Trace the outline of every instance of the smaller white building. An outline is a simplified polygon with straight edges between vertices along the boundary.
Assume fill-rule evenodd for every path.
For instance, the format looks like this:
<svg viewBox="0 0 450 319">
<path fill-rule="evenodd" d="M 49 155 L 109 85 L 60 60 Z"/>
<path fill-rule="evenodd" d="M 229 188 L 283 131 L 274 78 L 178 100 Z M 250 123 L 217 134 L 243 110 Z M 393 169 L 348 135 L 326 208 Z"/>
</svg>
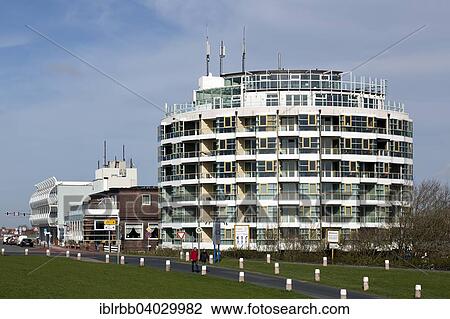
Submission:
<svg viewBox="0 0 450 319">
<path fill-rule="evenodd" d="M 31 210 L 30 222 L 33 227 L 39 227 L 39 240 L 56 243 L 63 241 L 65 229 L 64 225 L 65 213 L 69 211 L 70 206 L 81 203 L 86 196 L 91 193 L 93 189 L 92 182 L 68 181 L 58 181 L 55 177 L 51 177 L 35 185 L 36 190 L 32 195 L 29 202 Z"/>
</svg>

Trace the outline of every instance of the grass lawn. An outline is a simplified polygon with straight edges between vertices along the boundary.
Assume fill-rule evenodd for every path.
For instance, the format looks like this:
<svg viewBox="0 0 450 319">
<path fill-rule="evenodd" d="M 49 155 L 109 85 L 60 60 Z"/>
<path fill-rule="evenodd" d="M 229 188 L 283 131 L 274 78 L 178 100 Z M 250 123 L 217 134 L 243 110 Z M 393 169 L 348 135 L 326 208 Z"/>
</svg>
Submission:
<svg viewBox="0 0 450 319">
<path fill-rule="evenodd" d="M 426 271 L 407 269 L 398 269 L 392 268 L 387 271 L 382 268 L 328 265 L 328 268 L 321 265 L 306 264 L 283 262 L 279 262 L 280 266 L 280 276 L 307 281 L 314 282 L 314 270 L 319 267 L 321 274 L 321 283 L 340 288 L 345 288 L 349 290 L 362 291 L 362 280 L 364 276 L 369 277 L 369 289 L 368 293 L 390 298 L 413 298 L 416 284 L 422 284 L 422 298 L 450 298 L 450 272 Z M 269 265 L 265 261 L 253 260 L 244 260 L 244 272 L 245 270 L 269 274 L 274 274 L 274 261 Z M 237 268 L 239 267 L 238 259 L 224 258 L 218 265 L 222 267 Z"/>
<path fill-rule="evenodd" d="M 149 267 L 141 268 L 130 265 L 120 265 L 78 261 L 61 257 L 53 258 L 37 256 L 0 256 L 0 298 L 168 298 L 172 299 L 177 298 L 305 298 L 302 295 L 281 290 L 261 287 L 249 284 L 244 284 L 232 281 L 197 274 L 174 272 L 167 272 Z"/>
</svg>

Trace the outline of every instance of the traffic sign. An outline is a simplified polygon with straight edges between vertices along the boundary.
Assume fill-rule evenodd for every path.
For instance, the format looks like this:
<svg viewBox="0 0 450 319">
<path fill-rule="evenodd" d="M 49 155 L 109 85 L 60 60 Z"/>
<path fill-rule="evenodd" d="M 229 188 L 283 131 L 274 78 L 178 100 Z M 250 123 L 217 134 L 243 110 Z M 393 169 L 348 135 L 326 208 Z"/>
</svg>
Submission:
<svg viewBox="0 0 450 319">
<path fill-rule="evenodd" d="M 183 238 L 184 240 L 185 235 L 185 231 L 178 231 L 177 233 L 177 237 L 182 240 Z"/>
<path fill-rule="evenodd" d="M 117 225 L 117 220 L 115 219 L 107 219 L 104 221 L 104 225 Z"/>
<path fill-rule="evenodd" d="M 150 233 L 151 233 L 152 230 L 150 226 L 149 225 L 146 229 L 147 232 Z"/>
<path fill-rule="evenodd" d="M 216 220 L 213 225 L 213 243 L 216 245 L 220 245 L 221 241 L 221 225 L 220 221 Z"/>
<path fill-rule="evenodd" d="M 111 231 L 115 231 L 116 229 L 116 225 L 112 225 L 104 224 L 104 230 Z"/>
<path fill-rule="evenodd" d="M 329 248 L 332 249 L 339 249 L 339 244 L 335 243 L 329 243 Z"/>
<path fill-rule="evenodd" d="M 199 234 L 203 232 L 203 229 L 201 227 L 197 227 L 196 229 L 196 233 Z"/>
<path fill-rule="evenodd" d="M 339 231 L 334 231 L 328 230 L 327 235 L 327 241 L 330 243 L 338 243 L 339 241 Z"/>
</svg>

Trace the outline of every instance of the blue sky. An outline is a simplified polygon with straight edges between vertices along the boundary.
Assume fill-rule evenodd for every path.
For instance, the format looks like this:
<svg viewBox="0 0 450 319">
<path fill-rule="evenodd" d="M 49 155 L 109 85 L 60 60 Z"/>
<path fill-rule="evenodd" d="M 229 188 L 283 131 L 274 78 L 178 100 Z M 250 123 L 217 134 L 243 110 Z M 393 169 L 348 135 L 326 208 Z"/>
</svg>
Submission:
<svg viewBox="0 0 450 319">
<path fill-rule="evenodd" d="M 52 175 L 62 180 L 91 180 L 102 153 L 102 141 L 108 139 L 110 157 L 120 156 L 122 143 L 127 145 L 127 151 L 138 167 L 140 184 L 156 184 L 157 165 L 156 148 L 156 128 L 162 113 L 28 30 L 25 25 L 32 26 L 159 105 L 189 101 L 198 78 L 204 71 L 204 32 L 207 24 L 212 45 L 212 72 L 218 72 L 218 42 L 224 40 L 227 47 L 225 71 L 238 71 L 242 25 L 247 29 L 247 64 L 249 69 L 276 68 L 277 52 L 281 52 L 285 68 L 328 68 L 348 70 L 422 25 L 426 28 L 365 66 L 357 70 L 356 74 L 388 79 L 388 99 L 404 102 L 415 123 L 415 181 L 427 178 L 439 178 L 448 183 L 450 175 L 449 109 L 450 39 L 449 4 L 445 1 L 256 1 L 197 1 L 185 0 L 163 1 L 0 1 L 0 135 L 2 176 L 0 186 L 0 225 L 14 225 L 24 220 L 3 216 L 5 211 L 27 211 L 29 198 L 35 183 Z"/>
</svg>

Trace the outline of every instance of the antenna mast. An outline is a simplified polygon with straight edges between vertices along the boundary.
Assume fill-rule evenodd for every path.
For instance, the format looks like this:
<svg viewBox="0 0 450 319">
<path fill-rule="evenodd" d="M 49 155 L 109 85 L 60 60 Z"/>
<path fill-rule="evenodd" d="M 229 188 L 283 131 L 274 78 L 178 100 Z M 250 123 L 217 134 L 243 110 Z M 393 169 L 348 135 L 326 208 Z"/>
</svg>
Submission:
<svg viewBox="0 0 450 319">
<path fill-rule="evenodd" d="M 209 73 L 210 56 L 210 46 L 208 34 L 208 26 L 206 26 L 206 76 L 209 76 L 210 71 Z"/>
<path fill-rule="evenodd" d="M 282 53 L 278 52 L 278 70 L 281 70 L 282 69 L 282 65 L 281 54 Z"/>
<path fill-rule="evenodd" d="M 245 33 L 246 33 L 245 26 L 243 28 L 243 33 L 242 50 L 242 72 L 245 72 L 245 66 L 246 50 Z"/>
<path fill-rule="evenodd" d="M 218 75 L 222 75 L 223 73 L 223 60 L 225 57 L 225 48 L 224 41 L 221 41 L 220 44 L 220 50 L 219 54 L 220 60 L 220 74 Z"/>
<path fill-rule="evenodd" d="M 125 146 L 123 143 L 122 150 L 122 160 L 125 161 Z"/>
<path fill-rule="evenodd" d="M 103 146 L 104 155 L 103 153 L 104 167 L 108 166 L 107 165 L 107 142 L 108 141 L 104 140 L 104 148 Z"/>
</svg>

